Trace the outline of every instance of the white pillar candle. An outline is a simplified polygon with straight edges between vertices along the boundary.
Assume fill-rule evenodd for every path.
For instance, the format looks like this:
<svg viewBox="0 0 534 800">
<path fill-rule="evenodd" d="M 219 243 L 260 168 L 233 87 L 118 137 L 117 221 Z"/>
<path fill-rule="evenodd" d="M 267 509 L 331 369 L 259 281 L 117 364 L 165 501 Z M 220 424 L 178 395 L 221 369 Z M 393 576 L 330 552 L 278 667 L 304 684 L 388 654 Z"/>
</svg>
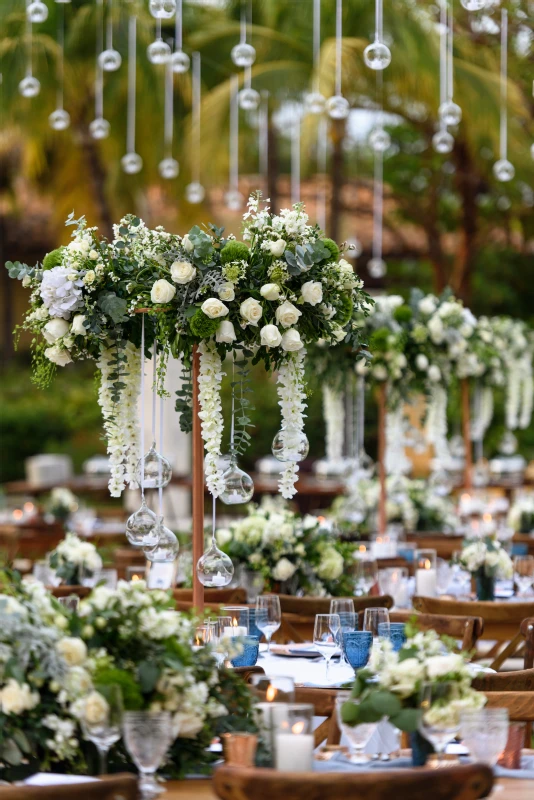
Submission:
<svg viewBox="0 0 534 800">
<path fill-rule="evenodd" d="M 312 772 L 313 764 L 314 736 L 311 734 L 275 733 L 275 762 L 277 771 L 290 772 Z"/>
<path fill-rule="evenodd" d="M 437 571 L 433 568 L 426 569 L 416 569 L 416 595 L 425 596 L 433 597 L 437 595 Z"/>
<path fill-rule="evenodd" d="M 224 627 L 223 632 L 223 637 L 230 637 L 247 636 L 247 630 L 246 626 L 232 625 L 234 626 L 228 626 Z"/>
<path fill-rule="evenodd" d="M 211 582 L 212 586 L 222 586 L 226 585 L 226 578 L 218 571 L 212 578 Z"/>
</svg>

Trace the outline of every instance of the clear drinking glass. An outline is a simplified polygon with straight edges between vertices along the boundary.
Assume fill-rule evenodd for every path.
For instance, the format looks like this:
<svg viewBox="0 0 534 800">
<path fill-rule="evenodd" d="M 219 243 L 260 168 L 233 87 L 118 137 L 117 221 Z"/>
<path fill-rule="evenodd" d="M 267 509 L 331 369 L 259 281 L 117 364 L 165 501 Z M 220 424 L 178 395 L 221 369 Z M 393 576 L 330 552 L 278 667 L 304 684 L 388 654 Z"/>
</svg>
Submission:
<svg viewBox="0 0 534 800">
<path fill-rule="evenodd" d="M 67 596 L 58 598 L 59 604 L 66 608 L 69 612 L 76 612 L 78 608 L 80 600 L 77 595 L 71 595 Z"/>
<path fill-rule="evenodd" d="M 356 594 L 362 595 L 365 594 L 369 594 L 369 592 L 378 579 L 378 568 L 376 560 L 369 558 L 358 558 L 355 563 L 355 588 Z"/>
<path fill-rule="evenodd" d="M 215 621 L 214 631 L 212 643 L 216 645 L 214 653 L 216 659 L 219 666 L 221 666 L 228 657 L 228 650 L 225 646 L 225 640 L 229 638 L 225 633 L 226 630 L 232 626 L 232 616 L 219 616 Z"/>
<path fill-rule="evenodd" d="M 281 609 L 278 595 L 262 595 L 256 599 L 256 626 L 264 635 L 268 645 L 267 653 L 270 653 L 270 646 L 272 635 L 280 628 L 281 622 Z"/>
<path fill-rule="evenodd" d="M 113 590 L 117 587 L 118 575 L 116 569 L 101 569 L 98 576 L 98 583 L 108 588 Z"/>
<path fill-rule="evenodd" d="M 523 596 L 527 595 L 534 582 L 534 555 L 522 555 L 514 557 L 513 563 L 514 565 L 514 581 L 519 590 L 518 595 Z"/>
<path fill-rule="evenodd" d="M 89 568 L 84 562 L 79 569 L 80 585 L 92 588 L 96 586 L 100 578 L 101 566 L 96 568 Z"/>
<path fill-rule="evenodd" d="M 419 731 L 433 746 L 440 762 L 446 747 L 458 734 L 460 726 L 459 712 L 451 707 L 452 701 L 458 698 L 458 685 L 449 681 L 441 683 L 423 683 L 420 693 L 420 706 L 422 714 Z"/>
<path fill-rule="evenodd" d="M 449 564 L 445 559 L 437 558 L 437 577 L 436 586 L 438 594 L 441 595 L 446 593 L 451 582 L 452 574 L 451 566 Z"/>
<path fill-rule="evenodd" d="M 360 765 L 366 764 L 368 760 L 364 754 L 364 749 L 377 727 L 377 723 L 368 723 L 352 726 L 345 724 L 342 720 L 341 711 L 343 704 L 349 700 L 355 704 L 359 704 L 359 699 L 351 698 L 351 692 L 339 692 L 336 698 L 336 710 L 338 725 L 343 734 L 345 734 L 349 743 L 350 754 L 348 758 L 353 764 Z"/>
<path fill-rule="evenodd" d="M 462 712 L 460 722 L 460 734 L 474 761 L 485 763 L 494 767 L 506 746 L 508 738 L 509 722 L 508 710 L 504 708 L 483 708 L 476 710 L 467 710 Z"/>
<path fill-rule="evenodd" d="M 330 604 L 330 614 L 338 614 L 340 621 L 340 628 L 338 637 L 340 646 L 342 653 L 342 659 L 347 664 L 343 646 L 343 633 L 356 630 L 357 622 L 357 617 L 354 606 L 354 602 L 352 598 L 333 598 Z"/>
<path fill-rule="evenodd" d="M 366 631 L 371 632 L 373 637 L 373 644 L 377 643 L 380 638 L 389 639 L 390 629 L 390 622 L 388 609 L 383 608 L 365 608 L 363 630 Z M 379 635 L 379 625 L 381 625 L 380 631 Z"/>
<path fill-rule="evenodd" d="M 170 712 L 161 712 L 139 711 L 139 712 L 125 712 L 123 728 L 125 745 L 140 773 L 140 779 L 139 786 L 143 800 L 148 800 L 158 795 L 164 789 L 157 784 L 154 776 L 164 759 L 173 737 L 172 728 L 172 718 Z"/>
<path fill-rule="evenodd" d="M 328 681 L 330 660 L 338 648 L 337 636 L 341 625 L 340 619 L 338 614 L 318 614 L 315 618 L 313 641 L 316 648 L 326 660 L 326 670 L 325 677 Z"/>
<path fill-rule="evenodd" d="M 84 714 L 81 721 L 81 725 L 85 739 L 89 740 L 96 746 L 99 756 L 99 775 L 107 774 L 107 756 L 110 749 L 121 737 L 121 728 L 123 713 L 122 693 L 119 685 L 109 685 L 104 687 L 96 687 L 96 691 L 104 698 L 107 704 L 105 714 L 99 715 L 99 719 L 94 722 L 89 722 Z M 92 691 L 86 698 L 86 702 L 91 702 Z"/>
</svg>

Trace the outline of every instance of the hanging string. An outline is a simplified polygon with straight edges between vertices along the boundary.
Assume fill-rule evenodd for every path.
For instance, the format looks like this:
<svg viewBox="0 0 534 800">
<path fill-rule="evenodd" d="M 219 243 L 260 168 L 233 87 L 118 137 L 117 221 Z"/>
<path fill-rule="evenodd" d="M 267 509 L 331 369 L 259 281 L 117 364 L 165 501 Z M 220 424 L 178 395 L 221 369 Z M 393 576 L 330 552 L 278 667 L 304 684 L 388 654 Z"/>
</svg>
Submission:
<svg viewBox="0 0 534 800">
<path fill-rule="evenodd" d="M 212 497 L 212 544 L 216 546 L 216 497 L 214 494 Z"/>
<path fill-rule="evenodd" d="M 440 5 L 440 106 L 447 100 L 447 9 L 446 0 L 441 0 Z"/>
<path fill-rule="evenodd" d="M 447 51 L 448 59 L 446 99 L 452 103 L 454 90 L 453 83 L 453 75 L 454 71 L 453 64 L 453 10 L 452 6 L 453 0 L 449 0 L 450 5 L 448 5 L 448 24 L 447 28 L 448 34 L 448 53 Z"/>
<path fill-rule="evenodd" d="M 383 0 L 376 0 L 375 7 L 375 40 L 382 42 L 383 38 Z"/>
<path fill-rule="evenodd" d="M 181 51 L 182 49 L 183 24 L 182 19 L 182 0 L 177 0 L 175 19 L 175 51 Z"/>
<path fill-rule="evenodd" d="M 108 14 L 106 32 L 106 50 L 113 50 L 113 31 L 112 8 L 112 4 L 113 0 L 108 0 Z"/>
<path fill-rule="evenodd" d="M 268 157 L 269 153 L 268 126 L 268 104 L 269 94 L 267 90 L 261 91 L 261 101 L 258 120 L 258 139 L 259 171 L 263 180 L 265 196 L 268 197 L 268 178 L 269 162 Z"/>
<path fill-rule="evenodd" d="M 357 393 L 357 405 L 358 423 L 357 427 L 358 433 L 358 449 L 356 454 L 357 464 L 360 465 L 364 451 L 364 429 L 365 407 L 365 380 L 363 376 L 358 376 Z"/>
<path fill-rule="evenodd" d="M 26 16 L 26 34 L 27 56 L 27 61 L 26 76 L 32 76 L 33 42 L 33 30 L 32 23 L 27 14 Z M 26 0 L 26 6 L 30 5 L 29 4 L 30 0 Z"/>
<path fill-rule="evenodd" d="M 324 231 L 326 227 L 326 175 L 327 153 L 327 117 L 321 116 L 318 123 L 317 132 L 317 211 L 316 216 L 320 228 Z"/>
<path fill-rule="evenodd" d="M 57 30 L 58 57 L 57 60 L 57 101 L 56 103 L 57 109 L 63 109 L 64 95 L 64 15 L 65 13 L 63 4 L 59 4 L 60 6 L 58 11 Z"/>
<path fill-rule="evenodd" d="M 238 95 L 238 79 L 237 75 L 232 75 L 230 81 L 230 136 L 229 185 L 231 191 L 238 192 L 239 170 L 239 118 Z"/>
<path fill-rule="evenodd" d="M 335 77 L 335 95 L 342 95 L 342 0 L 336 0 L 336 54 Z"/>
<path fill-rule="evenodd" d="M 164 152 L 165 158 L 172 158 L 173 128 L 173 71 L 170 59 L 166 65 L 165 73 L 164 94 Z"/>
<path fill-rule="evenodd" d="M 321 0 L 314 0 L 313 5 L 313 59 L 314 81 L 314 87 L 315 91 L 318 91 L 319 81 L 319 65 L 321 41 Z"/>
<path fill-rule="evenodd" d="M 159 439 L 158 452 L 162 453 L 163 447 L 164 415 L 164 398 L 161 393 L 159 400 Z M 158 483 L 160 484 L 158 490 L 158 496 L 159 516 L 163 516 L 163 488 L 161 484 L 162 482 L 162 468 L 161 459 L 159 459 L 158 468 Z"/>
<path fill-rule="evenodd" d="M 500 76 L 500 95 L 501 99 L 500 122 L 500 160 L 507 160 L 507 60 L 508 38 L 508 16 L 507 11 L 504 7 L 501 11 L 501 53 Z"/>
<path fill-rule="evenodd" d="M 143 312 L 141 326 L 141 365 L 140 388 L 140 409 L 141 425 L 140 432 L 141 468 L 140 472 L 141 486 L 140 484 L 142 501 L 144 501 L 145 467 L 145 379 L 145 315 Z"/>
<path fill-rule="evenodd" d="M 128 30 L 128 96 L 127 119 L 127 153 L 135 153 L 135 130 L 136 108 L 136 16 L 130 16 Z"/>
<path fill-rule="evenodd" d="M 192 53 L 192 146 L 193 150 L 192 155 L 192 178 L 195 183 L 200 183 L 200 156 L 201 134 L 201 56 L 199 52 Z"/>
<path fill-rule="evenodd" d="M 153 365 L 153 382 L 152 391 L 153 395 L 152 410 L 152 420 L 151 424 L 152 432 L 152 441 L 155 448 L 156 441 L 156 407 L 157 385 L 157 348 L 158 346 L 157 339 L 154 340 Z"/>
<path fill-rule="evenodd" d="M 96 44 L 95 84 L 95 119 L 103 119 L 103 70 L 100 61 L 100 55 L 103 49 L 103 29 L 104 23 L 103 4 L 103 0 L 97 0 Z"/>
<path fill-rule="evenodd" d="M 372 247 L 373 259 L 382 259 L 383 213 L 383 151 L 374 149 L 374 182 L 373 205 L 373 242 Z M 377 94 L 381 106 L 383 84 L 382 77 L 382 71 L 377 71 Z"/>
<path fill-rule="evenodd" d="M 234 457 L 234 443 L 235 421 L 235 354 L 232 349 L 232 383 L 231 406 L 231 421 L 230 444 L 230 454 L 232 460 Z"/>
<path fill-rule="evenodd" d="M 301 123 L 299 111 L 297 107 L 294 112 L 294 116 L 292 128 L 291 145 L 291 200 L 292 204 L 300 202 L 300 161 L 301 155 L 300 151 L 301 137 Z"/>
<path fill-rule="evenodd" d="M 247 22 L 245 4 L 244 0 L 242 0 L 242 4 L 240 20 L 240 44 L 246 43 L 247 39 Z"/>
</svg>

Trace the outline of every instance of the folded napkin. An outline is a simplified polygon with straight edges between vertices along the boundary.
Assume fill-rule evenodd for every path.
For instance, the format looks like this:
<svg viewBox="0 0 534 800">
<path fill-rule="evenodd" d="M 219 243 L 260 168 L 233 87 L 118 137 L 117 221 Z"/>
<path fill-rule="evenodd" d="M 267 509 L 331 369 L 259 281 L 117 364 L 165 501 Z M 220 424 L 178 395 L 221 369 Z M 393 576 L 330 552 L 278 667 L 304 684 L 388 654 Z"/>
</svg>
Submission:
<svg viewBox="0 0 534 800">
<path fill-rule="evenodd" d="M 87 776 L 50 773 L 36 773 L 22 782 L 26 785 L 35 786 L 46 786 L 57 785 L 76 784 L 94 782 L 98 780 L 97 778 Z"/>
</svg>

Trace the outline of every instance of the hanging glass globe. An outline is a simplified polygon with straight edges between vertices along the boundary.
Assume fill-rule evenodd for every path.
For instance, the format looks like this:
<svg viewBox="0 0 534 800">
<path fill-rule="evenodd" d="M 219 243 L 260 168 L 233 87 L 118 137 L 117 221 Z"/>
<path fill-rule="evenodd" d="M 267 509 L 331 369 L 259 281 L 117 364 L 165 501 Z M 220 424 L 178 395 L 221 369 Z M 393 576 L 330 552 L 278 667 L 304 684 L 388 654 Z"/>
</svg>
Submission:
<svg viewBox="0 0 534 800">
<path fill-rule="evenodd" d="M 485 7 L 487 0 L 460 0 L 462 5 L 466 10 L 471 11 L 476 11 L 480 10 Z"/>
<path fill-rule="evenodd" d="M 142 475 L 142 460 L 139 459 L 136 470 L 136 476 L 137 482 L 143 485 L 144 489 L 154 489 L 165 488 L 171 480 L 172 474 L 172 470 L 169 461 L 163 456 L 156 451 L 154 441 L 149 450 L 144 457 L 144 472 Z"/>
<path fill-rule="evenodd" d="M 376 152 L 385 152 L 391 144 L 391 139 L 388 133 L 381 127 L 377 127 L 371 131 L 368 140 L 368 142 L 372 150 Z"/>
<path fill-rule="evenodd" d="M 361 477 L 371 478 L 375 471 L 375 464 L 370 456 L 362 449 L 360 452 L 358 459 L 358 472 L 363 476 Z"/>
<path fill-rule="evenodd" d="M 454 146 L 454 137 L 446 130 L 442 129 L 435 133 L 432 138 L 432 144 L 434 149 L 437 153 L 444 154 L 450 153 Z"/>
<path fill-rule="evenodd" d="M 376 39 L 376 41 L 367 46 L 364 51 L 364 60 L 366 65 L 371 69 L 378 71 L 384 70 L 391 62 L 391 52 L 387 46 L 382 42 Z"/>
<path fill-rule="evenodd" d="M 27 17 L 28 21 L 32 23 L 41 23 L 45 21 L 48 17 L 48 9 L 46 5 L 40 0 L 35 0 L 29 4 L 26 9 Z"/>
<path fill-rule="evenodd" d="M 306 95 L 305 100 L 305 105 L 306 109 L 309 113 L 318 115 L 324 112 L 326 104 L 326 98 L 319 92 L 311 92 Z"/>
<path fill-rule="evenodd" d="M 128 174 L 137 174 L 142 168 L 143 164 L 143 160 L 138 154 L 134 153 L 126 153 L 121 159 L 121 165 L 124 172 Z"/>
<path fill-rule="evenodd" d="M 252 88 L 243 88 L 238 94 L 238 102 L 239 106 L 242 110 L 249 111 L 255 110 L 259 107 L 260 101 L 260 96 L 258 92 Z"/>
<path fill-rule="evenodd" d="M 252 66 L 256 58 L 256 52 L 253 46 L 245 42 L 241 42 L 233 47 L 231 53 L 231 58 L 234 64 L 239 67 L 248 67 Z"/>
<path fill-rule="evenodd" d="M 201 203 L 204 199 L 205 195 L 205 188 L 198 182 L 194 181 L 185 186 L 185 194 L 187 202 L 193 204 L 197 204 Z"/>
<path fill-rule="evenodd" d="M 472 470 L 472 483 L 475 488 L 484 488 L 489 484 L 490 478 L 490 471 L 488 459 L 481 458 L 475 463 Z"/>
<path fill-rule="evenodd" d="M 516 452 L 517 448 L 517 439 L 511 430 L 507 430 L 503 435 L 499 443 L 498 447 L 498 451 L 504 455 L 512 455 Z"/>
<path fill-rule="evenodd" d="M 382 258 L 372 258 L 367 265 L 367 269 L 369 274 L 372 278 L 377 279 L 383 278 L 386 274 L 387 270 L 387 266 L 385 262 Z"/>
<path fill-rule="evenodd" d="M 367 507 L 360 493 L 356 490 L 348 496 L 344 504 L 343 504 L 341 513 L 343 520 L 358 526 L 365 518 L 367 514 Z"/>
<path fill-rule="evenodd" d="M 128 518 L 126 525 L 126 536 L 128 540 L 132 545 L 140 547 L 149 546 L 154 546 L 158 541 L 159 534 L 156 528 L 157 517 L 155 513 L 148 508 L 144 497 L 143 496 L 141 507 Z"/>
<path fill-rule="evenodd" d="M 250 476 L 238 467 L 235 459 L 231 459 L 229 467 L 223 472 L 224 490 L 220 496 L 220 500 L 227 505 L 234 505 L 248 502 L 252 499 L 254 492 L 254 484 Z"/>
<path fill-rule="evenodd" d="M 530 149 L 530 154 L 532 159 L 534 160 L 534 143 L 532 143 Z"/>
<path fill-rule="evenodd" d="M 154 42 L 150 43 L 147 49 L 147 57 L 150 63 L 155 65 L 159 65 L 167 63 L 171 56 L 171 50 L 169 45 L 161 39 L 156 39 Z"/>
<path fill-rule="evenodd" d="M 173 72 L 180 74 L 182 74 L 188 71 L 190 66 L 190 59 L 188 55 L 182 50 L 178 50 L 171 54 L 171 63 Z"/>
<path fill-rule="evenodd" d="M 169 19 L 176 13 L 176 0 L 149 0 L 149 10 L 153 17 L 157 19 Z"/>
<path fill-rule="evenodd" d="M 242 208 L 244 200 L 243 196 L 237 189 L 233 189 L 226 192 L 224 199 L 227 206 L 229 210 L 236 211 L 240 210 Z"/>
<path fill-rule="evenodd" d="M 198 579 L 206 588 L 221 588 L 228 585 L 232 580 L 234 572 L 234 567 L 230 557 L 221 551 L 216 545 L 213 539 L 212 544 L 199 560 L 196 567 L 196 571 Z"/>
<path fill-rule="evenodd" d="M 326 110 L 331 119 L 344 119 L 348 116 L 350 109 L 350 105 L 346 98 L 341 95 L 333 95 L 326 102 Z"/>
<path fill-rule="evenodd" d="M 152 546 L 144 546 L 143 551 L 149 561 L 153 562 L 164 563 L 173 562 L 179 553 L 179 544 L 177 538 L 173 532 L 163 524 L 163 517 L 158 515 L 154 531 L 157 536 L 157 542 Z"/>
<path fill-rule="evenodd" d="M 450 100 L 440 105 L 438 111 L 439 117 L 443 124 L 449 126 L 454 126 L 460 123 L 462 116 L 462 111 L 459 105 Z"/>
<path fill-rule="evenodd" d="M 515 169 L 511 162 L 506 159 L 500 159 L 494 163 L 493 168 L 493 172 L 496 179 L 501 182 L 507 182 L 513 179 L 515 173 Z"/>
<path fill-rule="evenodd" d="M 465 444 L 463 438 L 459 434 L 455 434 L 450 440 L 449 445 L 449 450 L 453 458 L 461 459 L 465 457 Z"/>
<path fill-rule="evenodd" d="M 31 75 L 28 75 L 20 81 L 18 85 L 19 93 L 23 96 L 29 98 L 35 97 L 39 94 L 41 86 L 37 78 Z"/>
<path fill-rule="evenodd" d="M 282 462 L 290 462 L 297 463 L 304 460 L 307 456 L 309 451 L 309 443 L 307 438 L 303 431 L 293 428 L 282 428 L 275 436 L 272 443 L 272 453 L 275 458 Z"/>
<path fill-rule="evenodd" d="M 56 109 L 49 115 L 48 120 L 51 128 L 59 131 L 64 130 L 68 128 L 70 124 L 70 116 L 66 110 L 62 109 Z"/>
<path fill-rule="evenodd" d="M 110 125 L 108 121 L 102 118 L 97 118 L 89 124 L 89 130 L 90 134 L 93 138 L 98 140 L 107 138 L 109 134 L 110 130 Z"/>
<path fill-rule="evenodd" d="M 158 168 L 161 177 L 165 179 L 173 179 L 177 177 L 179 173 L 179 163 L 173 158 L 169 157 L 164 159 L 159 163 Z"/>
<path fill-rule="evenodd" d="M 449 495 L 453 488 L 453 483 L 450 474 L 444 468 L 440 462 L 435 464 L 435 468 L 429 477 L 428 484 L 430 490 L 440 497 L 445 497 Z"/>
<path fill-rule="evenodd" d="M 119 69 L 122 62 L 122 58 L 119 52 L 112 48 L 102 51 L 98 57 L 98 62 L 103 71 L 108 72 L 113 72 Z"/>
</svg>

